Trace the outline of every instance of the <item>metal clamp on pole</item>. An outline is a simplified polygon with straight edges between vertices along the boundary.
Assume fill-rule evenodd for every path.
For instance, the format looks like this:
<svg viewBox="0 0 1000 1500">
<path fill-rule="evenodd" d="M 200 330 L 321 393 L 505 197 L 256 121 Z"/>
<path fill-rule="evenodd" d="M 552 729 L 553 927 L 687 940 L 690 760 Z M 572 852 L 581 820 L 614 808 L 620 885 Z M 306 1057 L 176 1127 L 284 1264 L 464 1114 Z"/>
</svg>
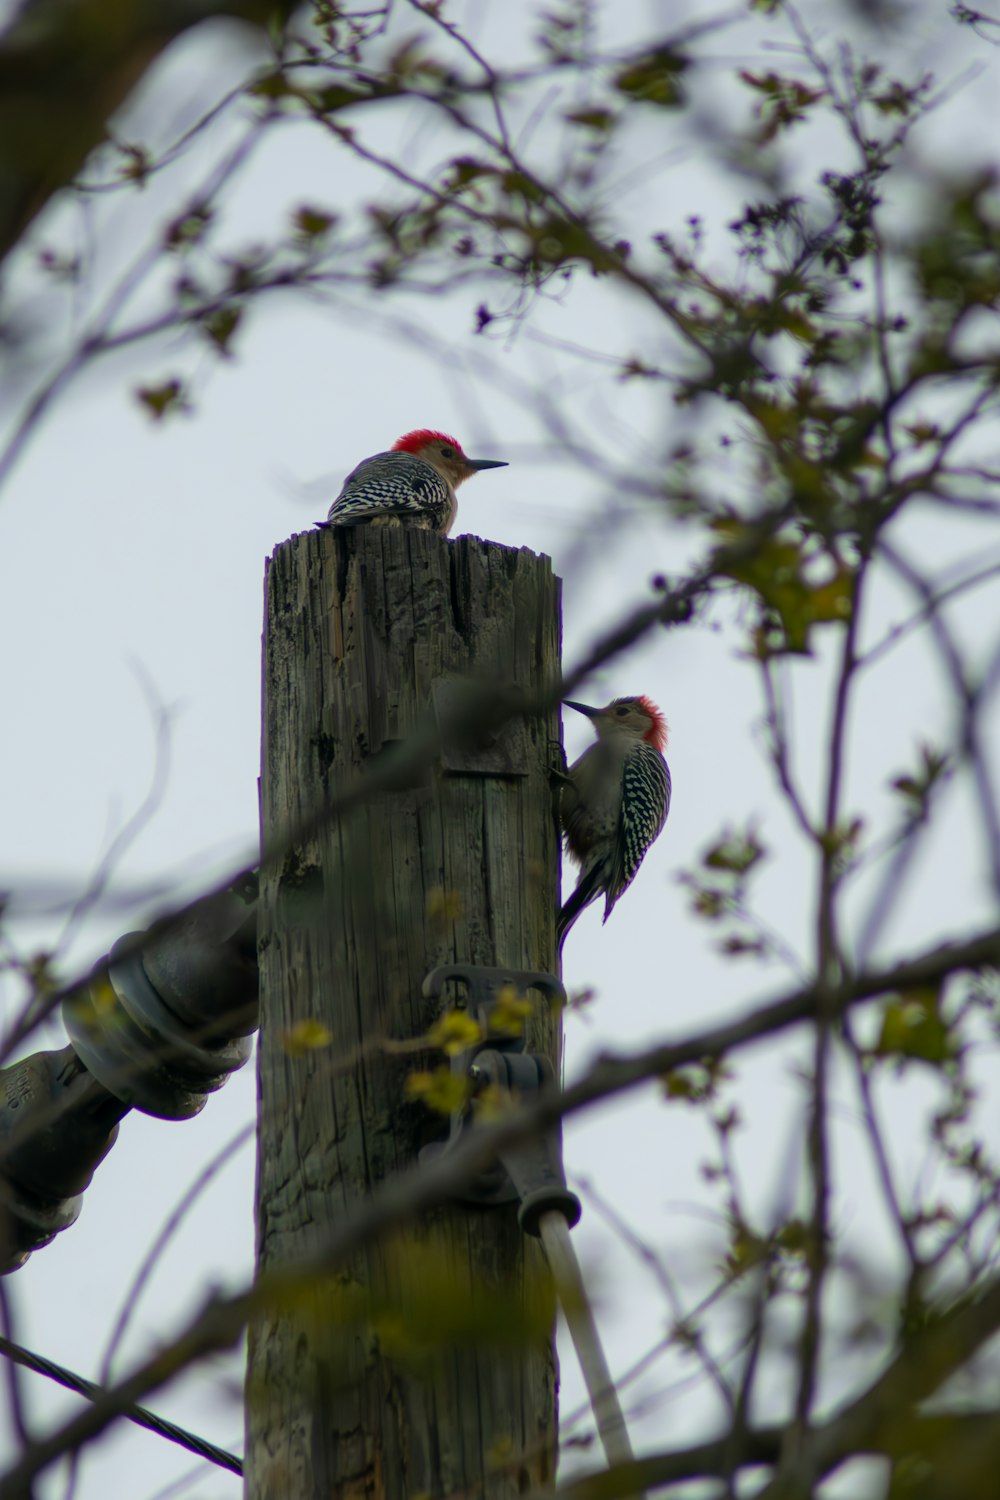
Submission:
<svg viewBox="0 0 1000 1500">
<path fill-rule="evenodd" d="M 428 998 L 440 997 L 447 982 L 458 982 L 465 990 L 464 1006 L 480 1028 L 480 1040 L 450 1058 L 451 1073 L 473 1084 L 473 1100 L 462 1109 L 452 1113 L 448 1141 L 423 1148 L 420 1159 L 428 1160 L 452 1148 L 475 1123 L 475 1095 L 491 1085 L 510 1093 L 526 1096 L 554 1082 L 553 1066 L 545 1056 L 527 1052 L 524 1035 L 512 1036 L 493 1028 L 491 1018 L 506 990 L 525 995 L 534 988 L 549 1001 L 566 999 L 562 984 L 554 975 L 541 971 L 524 971 L 477 965 L 439 965 L 424 978 L 422 992 Z M 540 1217 L 548 1210 L 561 1214 L 570 1226 L 577 1224 L 582 1211 L 578 1197 L 566 1187 L 557 1129 L 502 1150 L 496 1164 L 463 1185 L 460 1201 L 493 1206 L 519 1200 L 519 1223 L 526 1232 L 538 1236 Z"/>
<path fill-rule="evenodd" d="M 518 1220 L 523 1230 L 541 1239 L 583 1375 L 607 1461 L 611 1467 L 635 1462 L 625 1419 L 602 1346 L 569 1231 L 579 1221 L 582 1210 L 578 1197 L 566 1187 L 558 1129 L 500 1150 L 498 1162 L 463 1187 L 460 1200 L 480 1204 L 498 1204 L 519 1200 Z M 521 995 L 535 988 L 548 998 L 566 1000 L 562 983 L 550 973 L 468 965 L 445 965 L 430 971 L 421 987 L 426 997 L 439 997 L 447 981 L 456 981 L 467 987 L 466 1007 L 480 1026 L 481 1040 L 451 1058 L 451 1072 L 474 1083 L 473 1103 L 452 1114 L 448 1141 L 423 1148 L 422 1160 L 449 1151 L 475 1123 L 474 1096 L 489 1086 L 525 1096 L 554 1083 L 554 1071 L 548 1057 L 526 1052 L 524 1037 L 497 1036 L 489 1020 L 505 989 L 513 988 Z"/>
<path fill-rule="evenodd" d="M 560 1214 L 570 1228 L 580 1220 L 582 1209 L 578 1196 L 566 1187 L 562 1159 L 561 1142 L 557 1130 L 551 1130 L 501 1149 L 499 1156 L 514 1197 L 519 1200 L 518 1219 L 521 1229 L 537 1238 L 540 1234 L 540 1221 L 543 1214 L 553 1212 Z M 490 1086 L 524 1097 L 554 1083 L 555 1075 L 549 1059 L 543 1055 L 495 1050 L 488 1045 L 478 1052 L 469 1071 L 476 1091 Z"/>
</svg>

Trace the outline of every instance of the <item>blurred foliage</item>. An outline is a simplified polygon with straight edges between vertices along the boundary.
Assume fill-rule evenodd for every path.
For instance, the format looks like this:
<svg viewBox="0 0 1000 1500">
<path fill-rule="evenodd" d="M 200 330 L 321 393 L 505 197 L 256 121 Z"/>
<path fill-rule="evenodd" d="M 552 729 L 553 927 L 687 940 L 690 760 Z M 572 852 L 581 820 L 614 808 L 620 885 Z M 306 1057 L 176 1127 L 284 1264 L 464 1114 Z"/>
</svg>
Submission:
<svg viewBox="0 0 1000 1500">
<path fill-rule="evenodd" d="M 904 522 L 997 519 L 1000 493 L 995 434 L 1000 392 L 1000 189 L 994 172 L 953 161 L 937 175 L 920 162 L 919 143 L 933 127 L 943 85 L 864 56 L 861 6 L 839 35 L 840 12 L 824 13 L 822 34 L 787 0 L 745 0 L 766 44 L 754 60 L 739 59 L 735 16 L 721 12 L 685 27 L 661 6 L 654 36 L 623 46 L 604 41 L 613 9 L 597 0 L 553 0 L 533 7 L 531 33 L 516 64 L 483 56 L 462 29 L 461 16 L 439 0 L 322 1 L 269 22 L 269 57 L 166 146 L 120 137 L 108 120 L 147 63 L 135 64 L 143 27 L 92 25 L 96 10 L 54 6 L 36 58 L 0 108 L 0 209 L 13 245 L 60 186 L 89 233 L 64 244 L 58 219 L 41 219 L 20 247 L 17 271 L 84 330 L 29 397 L 0 460 L 1 481 L 54 397 L 94 362 L 122 348 L 154 360 L 169 350 L 171 372 L 139 381 L 133 394 L 150 420 L 196 413 L 204 371 L 233 364 L 262 302 L 276 294 L 321 297 L 325 291 L 394 310 L 403 298 L 465 298 L 469 340 L 514 340 L 543 308 L 582 286 L 589 304 L 641 310 L 644 337 L 589 350 L 585 328 L 575 328 L 580 367 L 612 369 L 621 389 L 660 401 L 645 463 L 612 459 L 538 389 L 533 400 L 555 451 L 603 474 L 627 516 L 636 510 L 684 529 L 698 560 L 682 582 L 659 580 L 656 597 L 688 612 L 649 613 L 645 624 L 736 621 L 745 662 L 760 682 L 776 806 L 740 827 L 711 832 L 697 866 L 681 876 L 696 916 L 726 957 L 783 965 L 812 998 L 808 1059 L 797 1075 L 804 1106 L 800 1157 L 765 1164 L 779 1178 L 768 1217 L 747 1191 L 742 1116 L 728 1059 L 736 1043 L 667 1073 L 663 1093 L 719 1198 L 708 1251 L 699 1257 L 715 1277 L 699 1305 L 681 1306 L 668 1270 L 660 1278 L 670 1304 L 667 1339 L 716 1385 L 732 1428 L 716 1467 L 731 1494 L 765 1379 L 787 1396 L 793 1439 L 773 1458 L 781 1474 L 766 1494 L 810 1496 L 843 1458 L 884 1450 L 892 1457 L 892 1497 L 970 1499 L 996 1487 L 996 1419 L 988 1443 L 966 1421 L 970 1414 L 929 1416 L 923 1403 L 978 1354 L 1000 1319 L 955 1336 L 949 1356 L 924 1360 L 933 1332 L 960 1322 L 970 1297 L 987 1297 L 995 1277 L 1000 1155 L 984 1125 L 982 1074 L 1000 1038 L 1000 987 L 993 967 L 897 985 L 889 974 L 857 1028 L 844 1017 L 853 977 L 867 969 L 940 806 L 958 779 L 972 787 L 988 844 L 998 828 L 981 720 L 999 675 L 995 657 L 972 668 L 952 637 L 944 604 L 990 577 L 971 567 L 961 578 L 925 577 L 906 560 Z M 428 1361 L 448 1339 L 529 1338 L 548 1328 L 552 1304 L 483 1299 L 434 1249 L 404 1242 L 387 1258 L 385 1288 L 324 1291 L 321 1312 L 333 1326 L 353 1319 L 400 1360 Z M 944 666 L 955 722 L 937 724 L 912 761 L 891 777 L 889 826 L 881 839 L 876 808 L 855 806 L 848 774 L 850 713 L 861 671 L 919 629 Z M 730 222 L 707 225 L 665 194 L 648 200 L 661 214 L 654 227 L 630 221 L 615 186 L 629 170 L 646 171 L 642 130 L 671 147 L 697 140 L 745 186 Z M 325 142 L 335 165 L 302 201 L 274 212 L 265 235 L 233 229 L 227 196 L 262 144 L 290 123 Z M 899 1266 L 879 1280 L 845 1254 L 830 1122 L 840 1110 L 864 1136 Z M 807 958 L 759 915 L 779 818 L 791 819 L 808 857 L 815 918 Z M 105 306 L 81 324 L 78 300 L 87 295 L 92 221 L 99 204 L 131 201 L 156 251 L 134 262 Z M 810 1444 L 818 1390 L 839 1356 L 872 1355 L 857 1380 L 870 1413 Z M 790 684 L 806 670 L 828 673 L 820 765 L 797 765 Z M 445 1064 L 410 1073 L 405 1094 L 445 1116 L 466 1108 L 471 1087 Z M 874 575 L 902 586 L 913 613 L 874 642 L 863 634 L 866 592 Z M 427 1035 L 399 1049 L 433 1046 L 452 1058 L 481 1040 L 480 1028 L 462 1011 L 443 1016 Z M 50 954 L 0 960 L 40 1005 L 55 986 Z M 895 1141 L 885 1125 L 896 1087 L 922 1089 L 922 1123 Z M 729 1331 L 743 1327 L 737 1348 L 719 1356 L 709 1314 L 726 1296 L 741 1298 Z M 406 118 L 410 140 L 434 139 L 432 165 L 418 151 L 386 154 L 383 120 Z M 0 305 L 0 332 L 11 351 L 30 341 L 21 295 Z M 424 918 L 445 934 L 461 910 L 461 892 L 432 891 Z M 365 194 L 328 201 L 337 163 L 369 169 Z M 284 1040 L 295 1056 L 334 1045 L 319 1021 L 304 1021 Z M 492 1020 L 518 1036 L 530 1011 L 516 994 L 502 996 Z M 953 6 L 952 24 L 997 42 L 995 18 Z M 889 4 L 867 7 L 889 40 L 908 21 Z M 910 1361 L 912 1383 L 878 1384 L 896 1353 Z M 230 136 L 208 170 L 197 155 L 224 123 Z M 163 40 L 185 28 L 187 7 L 169 13 Z M 1000 852 L 987 873 L 995 909 L 1000 898 Z M 505 1101 L 487 1091 L 475 1107 L 492 1118 Z M 19 31 L 9 33 L 0 73 L 13 68 Z M 180 182 L 168 213 L 152 188 Z M 720 69 L 729 68 L 728 113 L 719 107 Z M 638 1244 L 647 1268 L 663 1269 L 653 1247 Z"/>
<path fill-rule="evenodd" d="M 750 901 L 751 878 L 767 857 L 767 851 L 761 842 L 755 829 L 751 826 L 744 832 L 726 830 L 719 841 L 705 851 L 698 871 L 682 872 L 677 878 L 691 893 L 691 910 L 698 917 L 724 927 L 725 931 L 718 944 L 721 951 L 732 957 L 743 955 L 763 955 L 770 951 L 770 939 L 755 918 Z"/>
<path fill-rule="evenodd" d="M 472 1283 L 468 1265 L 446 1237 L 429 1228 L 416 1233 L 400 1233 L 387 1239 L 363 1278 L 344 1270 L 323 1278 L 304 1278 L 288 1285 L 267 1304 L 267 1313 L 288 1316 L 301 1325 L 303 1335 L 329 1365 L 332 1379 L 348 1378 L 350 1337 L 360 1337 L 376 1343 L 389 1360 L 414 1368 L 430 1365 L 463 1345 L 514 1347 L 549 1335 L 555 1313 L 555 1297 L 550 1277 L 538 1271 L 515 1283 L 500 1276 L 489 1286 Z"/>
<path fill-rule="evenodd" d="M 503 1037 L 514 1038 L 524 1034 L 526 1024 L 532 1012 L 532 1001 L 528 996 L 519 992 L 514 985 L 506 985 L 499 990 L 496 1001 L 489 1011 L 489 1029 Z"/>
<path fill-rule="evenodd" d="M 408 1075 L 405 1086 L 407 1097 L 420 1101 L 433 1111 L 448 1116 L 463 1109 L 471 1097 L 472 1087 L 469 1080 L 455 1074 L 444 1065 L 434 1069 L 414 1071 Z"/>
<path fill-rule="evenodd" d="M 940 995 L 936 989 L 902 995 L 888 1004 L 883 1011 L 881 1031 L 874 1052 L 876 1056 L 921 1060 L 935 1066 L 943 1065 L 954 1053 L 954 1043 L 941 1016 Z"/>
<path fill-rule="evenodd" d="M 333 1041 L 333 1035 L 329 1028 L 316 1017 L 301 1019 L 284 1034 L 282 1041 L 283 1048 L 290 1056 L 297 1057 L 303 1056 L 310 1052 L 330 1047 Z"/>
<path fill-rule="evenodd" d="M 440 1048 L 449 1056 L 455 1056 L 482 1040 L 482 1030 L 479 1024 L 463 1010 L 452 1010 L 444 1013 L 429 1030 L 427 1037 L 429 1045 Z"/>
<path fill-rule="evenodd" d="M 932 795 L 950 775 L 949 756 L 940 754 L 927 744 L 921 744 L 919 748 L 919 763 L 915 773 L 896 776 L 891 783 L 892 789 L 898 793 L 903 802 L 907 819 L 922 823 L 926 821 L 929 815 Z"/>
</svg>

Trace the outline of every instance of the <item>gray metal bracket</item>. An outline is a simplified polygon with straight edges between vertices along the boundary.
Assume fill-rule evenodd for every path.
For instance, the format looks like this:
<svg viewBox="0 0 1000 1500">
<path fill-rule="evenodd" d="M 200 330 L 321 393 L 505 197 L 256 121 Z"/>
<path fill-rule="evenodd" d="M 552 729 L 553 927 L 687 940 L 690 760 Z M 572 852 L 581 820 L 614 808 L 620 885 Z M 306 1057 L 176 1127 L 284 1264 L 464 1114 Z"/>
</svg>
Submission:
<svg viewBox="0 0 1000 1500">
<path fill-rule="evenodd" d="M 489 1086 L 524 1097 L 556 1084 L 553 1066 L 546 1056 L 527 1052 L 524 1036 L 511 1037 L 491 1031 L 490 1016 L 503 990 L 512 987 L 521 995 L 537 989 L 550 1004 L 554 999 L 565 1003 L 566 992 L 559 978 L 545 971 L 527 971 L 468 964 L 455 964 L 436 967 L 423 980 L 422 993 L 429 998 L 439 998 L 448 982 L 454 981 L 466 988 L 465 1007 L 480 1026 L 482 1038 L 450 1059 L 451 1073 L 474 1084 L 472 1101 L 451 1116 L 448 1140 L 425 1147 L 420 1154 L 422 1160 L 430 1160 L 453 1149 L 469 1130 L 476 1128 L 476 1096 Z M 519 1221 L 525 1232 L 537 1235 L 540 1215 L 553 1209 L 563 1214 L 571 1228 L 582 1214 L 579 1199 L 565 1185 L 559 1129 L 554 1129 L 501 1150 L 497 1162 L 466 1183 L 459 1194 L 461 1201 L 488 1206 L 519 1201 Z"/>
</svg>

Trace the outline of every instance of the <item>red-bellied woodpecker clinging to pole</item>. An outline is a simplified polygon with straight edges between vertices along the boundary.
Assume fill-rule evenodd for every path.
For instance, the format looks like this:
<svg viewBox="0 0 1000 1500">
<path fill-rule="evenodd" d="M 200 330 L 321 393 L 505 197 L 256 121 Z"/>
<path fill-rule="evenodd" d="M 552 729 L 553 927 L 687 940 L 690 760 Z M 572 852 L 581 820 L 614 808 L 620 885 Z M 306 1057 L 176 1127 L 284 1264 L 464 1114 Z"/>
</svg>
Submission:
<svg viewBox="0 0 1000 1500">
<path fill-rule="evenodd" d="M 458 442 L 444 433 L 422 428 L 408 433 L 397 440 L 392 449 L 363 460 L 347 477 L 340 493 L 331 505 L 325 525 L 337 527 L 364 524 L 398 524 L 433 530 L 447 536 L 454 522 L 457 506 L 455 491 L 460 484 L 480 470 L 506 466 L 505 461 L 467 458 Z"/>
<path fill-rule="evenodd" d="M 590 718 L 598 738 L 567 771 L 561 793 L 561 821 L 568 851 L 582 868 L 578 884 L 558 915 L 557 935 L 560 948 L 571 926 L 584 908 L 603 894 L 605 898 L 604 921 L 634 878 L 644 856 L 664 826 L 669 808 L 672 781 L 663 752 L 667 739 L 667 724 L 659 709 L 646 696 L 618 698 L 602 709 L 567 700 L 566 705 Z"/>
</svg>

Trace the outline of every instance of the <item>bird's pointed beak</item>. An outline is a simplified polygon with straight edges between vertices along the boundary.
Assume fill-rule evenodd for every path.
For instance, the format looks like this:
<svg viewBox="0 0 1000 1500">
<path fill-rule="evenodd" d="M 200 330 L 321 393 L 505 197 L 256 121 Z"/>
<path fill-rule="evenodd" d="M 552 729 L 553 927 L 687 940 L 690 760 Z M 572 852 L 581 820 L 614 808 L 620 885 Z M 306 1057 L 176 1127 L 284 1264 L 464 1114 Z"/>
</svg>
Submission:
<svg viewBox="0 0 1000 1500">
<path fill-rule="evenodd" d="M 564 706 L 568 707 L 582 714 L 592 720 L 599 716 L 603 710 L 569 699 L 563 700 Z"/>
<path fill-rule="evenodd" d="M 468 468 L 476 471 L 508 466 L 507 461 L 484 460 L 476 460 L 465 458 L 465 463 Z"/>
</svg>

